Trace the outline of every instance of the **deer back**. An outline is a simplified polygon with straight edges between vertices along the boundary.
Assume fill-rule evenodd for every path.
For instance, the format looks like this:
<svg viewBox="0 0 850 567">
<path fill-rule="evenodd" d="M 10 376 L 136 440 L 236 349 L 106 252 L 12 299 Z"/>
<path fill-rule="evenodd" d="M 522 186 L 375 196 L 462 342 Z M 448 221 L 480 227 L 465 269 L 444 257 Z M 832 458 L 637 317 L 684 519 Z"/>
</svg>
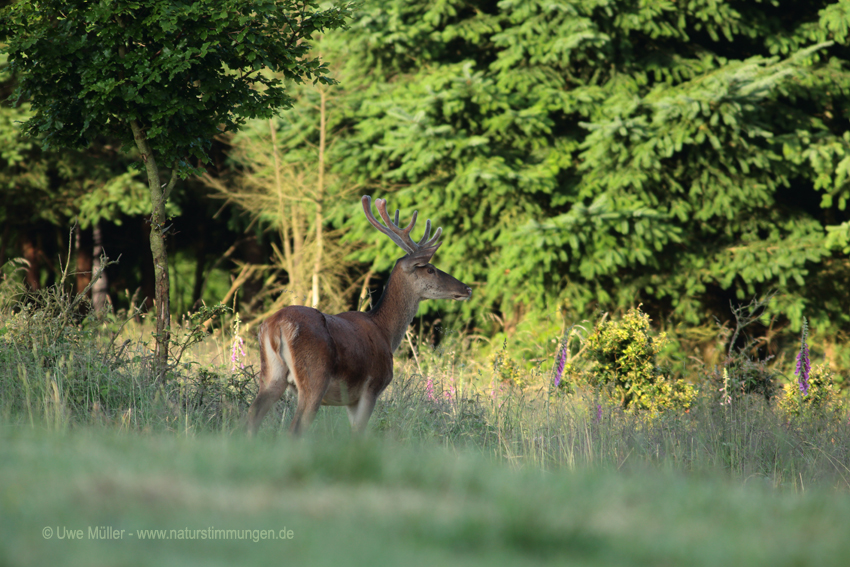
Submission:
<svg viewBox="0 0 850 567">
<path fill-rule="evenodd" d="M 363 388 L 367 387 L 376 393 L 384 389 L 392 377 L 392 354 L 388 337 L 366 313 L 348 312 L 335 315 L 328 315 L 310 307 L 292 306 L 283 309 L 269 319 L 268 327 L 281 330 L 280 345 L 277 350 L 281 352 L 285 341 L 294 374 L 294 382 L 299 383 L 299 390 L 321 381 L 318 377 L 326 377 L 330 380 L 325 403 L 346 405 L 357 401 Z"/>
</svg>

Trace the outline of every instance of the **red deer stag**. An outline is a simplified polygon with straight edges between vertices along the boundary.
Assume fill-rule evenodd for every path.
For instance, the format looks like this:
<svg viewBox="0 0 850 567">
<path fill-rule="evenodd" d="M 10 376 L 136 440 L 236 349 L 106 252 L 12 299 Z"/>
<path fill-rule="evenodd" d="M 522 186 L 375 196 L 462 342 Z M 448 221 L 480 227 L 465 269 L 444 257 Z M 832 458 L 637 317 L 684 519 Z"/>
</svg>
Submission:
<svg viewBox="0 0 850 567">
<path fill-rule="evenodd" d="M 294 388 L 299 398 L 290 429 L 294 435 L 309 426 L 321 405 L 345 405 L 353 431 L 359 433 L 365 429 L 378 397 L 393 379 L 393 353 L 399 346 L 423 299 L 468 299 L 472 292 L 470 288 L 450 275 L 435 268 L 429 261 L 440 246 L 441 227 L 430 238 L 431 222 L 427 220 L 424 237 L 417 243 L 410 237 L 417 215 L 415 210 L 411 222 L 403 229 L 398 226 L 399 212 L 395 213 L 395 223 L 388 217 L 386 200 L 377 199 L 375 205 L 385 224 L 380 223 L 372 214 L 370 196 L 362 196 L 362 203 L 365 214 L 370 223 L 407 253 L 396 262 L 381 298 L 370 311 L 328 315 L 306 306 L 289 306 L 279 311 L 264 322 L 259 331 L 261 362 L 258 394 L 248 412 L 248 432 L 254 435 L 266 413 L 288 388 Z"/>
</svg>

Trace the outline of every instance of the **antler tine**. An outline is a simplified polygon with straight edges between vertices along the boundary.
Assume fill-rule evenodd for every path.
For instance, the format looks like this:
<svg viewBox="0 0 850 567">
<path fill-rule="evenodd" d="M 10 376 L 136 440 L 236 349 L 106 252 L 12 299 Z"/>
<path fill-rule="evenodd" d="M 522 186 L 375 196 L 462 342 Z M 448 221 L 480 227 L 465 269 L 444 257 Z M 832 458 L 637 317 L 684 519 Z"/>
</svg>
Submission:
<svg viewBox="0 0 850 567">
<path fill-rule="evenodd" d="M 425 231 L 423 236 L 418 243 L 418 244 L 421 248 L 430 236 L 431 227 L 431 223 L 430 219 L 427 219 L 426 222 Z"/>
<path fill-rule="evenodd" d="M 440 227 L 437 228 L 433 237 L 429 241 L 430 229 L 430 218 L 426 222 L 426 229 L 425 233 L 420 241 L 419 240 L 418 246 L 421 248 L 430 247 L 434 245 L 439 239 L 442 233 L 442 228 Z"/>
<path fill-rule="evenodd" d="M 396 210 L 395 217 L 395 222 L 391 222 L 388 213 L 386 209 L 387 203 L 383 198 L 376 201 L 376 207 L 385 223 L 389 229 L 394 235 L 393 240 L 411 255 L 420 249 L 419 245 L 411 238 L 410 234 L 416 224 L 418 216 L 418 211 L 414 211 L 411 220 L 407 226 L 403 229 L 398 226 L 399 218 L 399 210 Z"/>
<path fill-rule="evenodd" d="M 422 238 L 417 242 L 412 239 L 410 235 L 417 221 L 418 211 L 414 211 L 410 223 L 403 229 L 398 226 L 400 212 L 397 208 L 394 217 L 394 222 L 390 219 L 387 209 L 387 203 L 385 199 L 375 199 L 375 205 L 384 224 L 376 219 L 371 210 L 371 196 L 365 194 L 361 200 L 367 218 L 374 227 L 384 234 L 390 237 L 395 243 L 409 254 L 415 254 L 419 249 L 433 247 L 438 241 L 442 233 L 442 228 L 437 228 L 435 234 L 431 238 L 431 219 L 426 220 L 425 232 Z"/>
<path fill-rule="evenodd" d="M 378 199 L 376 202 L 376 207 L 388 228 L 409 242 L 415 250 L 415 244 L 410 237 L 410 233 L 415 226 L 418 214 L 418 211 L 414 211 L 410 222 L 403 230 L 398 226 L 399 218 L 399 210 L 397 209 L 395 213 L 395 221 L 391 222 L 386 208 L 387 204 L 386 200 L 382 199 Z"/>
<path fill-rule="evenodd" d="M 389 237 L 395 243 L 409 254 L 414 253 L 418 248 L 417 244 L 412 241 L 409 234 L 412 229 L 416 219 L 416 213 L 414 213 L 414 217 L 410 224 L 404 229 L 400 229 L 397 225 L 398 217 L 396 217 L 396 223 L 391 222 L 386 210 L 386 200 L 382 199 L 376 199 L 375 205 L 384 222 L 384 225 L 376 219 L 371 210 L 371 196 L 365 194 L 361 200 L 365 215 L 371 224 L 381 232 Z"/>
</svg>

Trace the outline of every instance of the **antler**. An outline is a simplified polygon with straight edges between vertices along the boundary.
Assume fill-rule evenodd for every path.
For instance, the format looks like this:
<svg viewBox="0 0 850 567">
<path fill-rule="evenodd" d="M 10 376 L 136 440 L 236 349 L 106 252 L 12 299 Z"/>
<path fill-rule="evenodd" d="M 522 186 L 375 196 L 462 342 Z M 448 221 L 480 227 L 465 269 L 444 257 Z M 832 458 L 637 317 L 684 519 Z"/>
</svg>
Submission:
<svg viewBox="0 0 850 567">
<path fill-rule="evenodd" d="M 437 228 L 434 236 L 430 238 L 431 224 L 430 219 L 426 220 L 425 233 L 418 243 L 410 237 L 410 233 L 414 227 L 417 219 L 418 211 L 414 211 L 412 219 L 408 225 L 403 229 L 398 226 L 399 220 L 399 210 L 395 212 L 394 222 L 391 221 L 386 209 L 387 202 L 383 199 L 376 199 L 375 204 L 384 223 L 383 225 L 373 216 L 371 209 L 371 196 L 365 194 L 361 200 L 365 214 L 370 223 L 381 232 L 391 238 L 395 243 L 409 254 L 412 255 L 425 248 L 433 247 L 440 237 L 442 232 L 442 228 Z"/>
</svg>

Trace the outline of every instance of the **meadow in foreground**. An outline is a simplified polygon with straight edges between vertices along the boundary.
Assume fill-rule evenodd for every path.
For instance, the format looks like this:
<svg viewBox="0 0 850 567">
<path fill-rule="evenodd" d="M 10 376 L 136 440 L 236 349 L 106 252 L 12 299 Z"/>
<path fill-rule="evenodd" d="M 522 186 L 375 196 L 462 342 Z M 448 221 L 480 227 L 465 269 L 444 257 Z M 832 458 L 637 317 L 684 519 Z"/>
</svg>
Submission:
<svg viewBox="0 0 850 567">
<path fill-rule="evenodd" d="M 319 428 L 309 438 L 297 443 L 285 436 L 245 441 L 244 436 L 213 432 L 194 435 L 128 433 L 90 426 L 63 433 L 6 426 L 0 435 L 0 477 L 4 489 L 0 505 L 0 560 L 5 565 L 163 565 L 252 563 L 263 560 L 303 564 L 436 564 L 485 565 L 565 561 L 575 565 L 845 565 L 850 546 L 845 530 L 850 520 L 850 493 L 816 486 L 799 492 L 777 491 L 757 478 L 743 483 L 705 474 L 686 474 L 663 467 L 633 467 L 626 472 L 607 467 L 544 471 L 537 467 L 511 467 L 471 451 L 447 451 L 428 443 L 399 443 L 381 436 L 354 441 Z M 233 540 L 214 535 L 216 530 L 236 530 Z M 68 531 L 76 530 L 82 539 L 69 540 Z"/>
</svg>

